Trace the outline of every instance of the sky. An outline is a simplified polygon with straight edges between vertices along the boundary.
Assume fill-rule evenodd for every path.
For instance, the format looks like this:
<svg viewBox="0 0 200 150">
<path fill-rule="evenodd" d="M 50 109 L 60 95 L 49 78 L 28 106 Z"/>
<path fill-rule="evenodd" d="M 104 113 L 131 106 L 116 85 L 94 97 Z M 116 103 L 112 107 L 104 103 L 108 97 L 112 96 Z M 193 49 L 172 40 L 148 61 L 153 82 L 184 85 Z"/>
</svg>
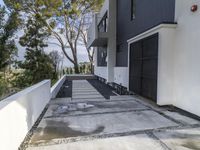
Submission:
<svg viewBox="0 0 200 150">
<path fill-rule="evenodd" d="M 72 64 L 68 61 L 66 57 L 64 57 L 63 56 L 63 54 L 61 48 L 55 45 L 49 44 L 49 45 L 46 49 L 45 47 L 45 52 L 49 53 L 49 52 L 54 50 L 58 51 L 61 56 L 61 57 L 63 57 L 63 64 L 64 67 L 70 67 L 74 65 Z M 78 49 L 78 61 L 81 62 L 87 62 L 89 61 L 86 49 L 85 50 L 85 46 L 79 45 L 77 49 Z M 16 44 L 18 48 L 18 53 L 17 60 L 24 60 L 25 51 L 26 51 L 24 47 L 21 47 L 18 41 L 19 40 L 16 40 Z M 21 37 L 23 34 L 23 32 L 21 31 L 19 31 L 16 33 L 17 37 Z M 0 0 L 0 5 L 4 5 L 4 4 L 3 0 Z M 69 51 L 70 51 L 70 49 L 66 50 Z M 53 41 L 51 40 L 51 42 L 55 42 Z"/>
</svg>

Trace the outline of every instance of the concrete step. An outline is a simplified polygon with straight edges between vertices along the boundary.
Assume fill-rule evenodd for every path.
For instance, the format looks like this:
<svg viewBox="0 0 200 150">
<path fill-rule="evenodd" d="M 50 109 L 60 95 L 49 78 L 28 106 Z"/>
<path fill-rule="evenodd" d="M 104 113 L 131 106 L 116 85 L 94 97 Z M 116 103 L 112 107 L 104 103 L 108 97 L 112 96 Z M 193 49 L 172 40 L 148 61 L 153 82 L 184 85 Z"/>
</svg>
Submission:
<svg viewBox="0 0 200 150">
<path fill-rule="evenodd" d="M 135 100 L 135 98 L 131 96 L 127 95 L 121 95 L 119 96 L 110 96 L 110 100 Z"/>
<path fill-rule="evenodd" d="M 72 98 L 57 98 L 55 99 L 51 99 L 49 103 L 50 104 L 61 104 L 71 102 Z"/>
<path fill-rule="evenodd" d="M 97 90 L 95 89 L 81 89 L 77 90 L 73 90 L 72 89 L 73 93 L 80 92 L 97 92 Z"/>
<path fill-rule="evenodd" d="M 72 102 L 84 102 L 97 101 L 107 101 L 107 99 L 103 98 L 91 98 L 85 99 L 87 98 L 83 99 L 77 98 L 72 98 Z"/>
<path fill-rule="evenodd" d="M 73 96 L 86 95 L 102 95 L 98 92 L 77 92 L 72 94 Z"/>
<path fill-rule="evenodd" d="M 103 98 L 103 96 L 99 94 L 97 95 L 75 95 L 71 98 L 82 99 L 88 99 L 99 98 Z"/>
</svg>

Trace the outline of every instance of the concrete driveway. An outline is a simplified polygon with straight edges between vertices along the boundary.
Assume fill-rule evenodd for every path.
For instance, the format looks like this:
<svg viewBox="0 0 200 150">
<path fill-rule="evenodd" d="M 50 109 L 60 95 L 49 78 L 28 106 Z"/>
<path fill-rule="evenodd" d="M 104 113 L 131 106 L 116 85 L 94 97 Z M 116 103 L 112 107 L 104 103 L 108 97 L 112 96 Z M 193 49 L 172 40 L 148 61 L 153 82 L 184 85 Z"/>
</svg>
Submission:
<svg viewBox="0 0 200 150">
<path fill-rule="evenodd" d="M 163 108 L 159 108 L 144 101 L 140 98 L 132 96 L 113 96 L 108 100 L 104 99 L 101 94 L 86 81 L 75 81 L 73 89 L 72 99 L 70 98 L 55 99 L 51 101 L 46 112 L 38 126 L 33 131 L 27 140 L 28 144 L 27 150 L 180 150 L 200 150 L 200 123 L 199 121 L 183 115 L 178 112 L 168 110 Z"/>
</svg>

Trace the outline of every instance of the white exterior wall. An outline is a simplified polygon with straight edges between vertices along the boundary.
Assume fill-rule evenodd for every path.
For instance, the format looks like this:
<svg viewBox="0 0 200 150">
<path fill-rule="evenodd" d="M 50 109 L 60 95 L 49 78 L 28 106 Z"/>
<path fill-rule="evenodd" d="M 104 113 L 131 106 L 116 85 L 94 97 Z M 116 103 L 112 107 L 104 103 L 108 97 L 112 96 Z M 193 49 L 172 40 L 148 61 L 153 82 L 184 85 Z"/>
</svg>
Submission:
<svg viewBox="0 0 200 150">
<path fill-rule="evenodd" d="M 98 16 L 99 18 L 98 22 L 100 22 L 101 18 L 105 15 L 106 11 L 108 14 L 108 30 L 107 35 L 106 33 L 108 39 L 107 50 L 107 67 L 98 67 L 96 63 L 94 69 L 95 75 L 99 76 L 107 80 L 107 82 L 113 82 L 114 80 L 114 69 L 116 62 L 116 0 L 105 0 L 104 4 Z M 97 58 L 97 54 L 95 54 L 95 58 Z M 95 62 L 97 62 L 97 59 L 95 59 Z"/>
<path fill-rule="evenodd" d="M 174 99 L 174 105 L 185 110 L 200 116 L 200 93 L 199 95 L 200 89 L 200 70 L 199 66 L 200 62 L 200 9 L 200 0 L 176 0 L 176 9 L 175 20 L 178 24 L 176 31 L 175 42 L 175 48 L 174 57 L 175 55 L 174 64 L 174 94 L 175 92 Z M 194 13 L 189 10 L 193 4 L 198 4 L 198 11 Z"/>
<path fill-rule="evenodd" d="M 96 75 L 103 78 L 107 80 L 107 74 L 108 76 L 107 71 L 107 67 L 95 67 L 95 73 L 94 71 L 95 75 Z"/>
<path fill-rule="evenodd" d="M 158 59 L 158 70 L 157 89 L 157 103 L 160 105 L 169 105 L 173 103 L 174 97 L 174 58 L 176 57 L 174 54 L 174 47 L 175 33 L 176 27 L 172 28 L 162 28 L 159 30 L 159 34 Z"/>
<path fill-rule="evenodd" d="M 128 67 L 115 67 L 114 70 L 114 82 L 118 84 L 128 88 L 129 86 L 129 80 Z"/>
<path fill-rule="evenodd" d="M 22 91 L 12 96 L 11 96 L 0 102 L 0 142 L 0 149 L 3 150 L 17 150 L 21 143 L 24 139 L 29 130 L 30 130 L 49 101 L 51 97 L 50 90 L 50 81 L 46 80 Z"/>
</svg>

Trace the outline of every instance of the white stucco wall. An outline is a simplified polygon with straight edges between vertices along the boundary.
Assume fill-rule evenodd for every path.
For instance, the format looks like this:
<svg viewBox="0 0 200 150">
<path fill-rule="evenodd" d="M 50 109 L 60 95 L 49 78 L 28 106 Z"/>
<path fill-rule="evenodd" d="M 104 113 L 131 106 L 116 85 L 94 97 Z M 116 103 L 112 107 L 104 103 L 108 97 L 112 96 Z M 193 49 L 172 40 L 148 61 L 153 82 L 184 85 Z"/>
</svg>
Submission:
<svg viewBox="0 0 200 150">
<path fill-rule="evenodd" d="M 170 105 L 173 103 L 174 97 L 174 60 L 175 56 L 174 53 L 174 49 L 175 31 L 177 26 L 175 26 L 171 28 L 161 28 L 159 31 L 159 45 L 158 50 L 158 70 L 157 89 L 157 103 L 160 105 Z"/>
<path fill-rule="evenodd" d="M 128 67 L 115 67 L 114 70 L 114 82 L 118 84 L 128 88 L 129 86 L 129 80 Z"/>
<path fill-rule="evenodd" d="M 107 80 L 108 79 L 108 75 L 107 77 L 108 74 L 107 73 L 107 67 L 95 67 L 95 71 L 94 74 Z"/>
<path fill-rule="evenodd" d="M 178 24 L 176 31 L 175 42 L 174 57 L 175 55 L 174 64 L 174 91 L 175 95 L 174 96 L 174 105 L 185 110 L 200 116 L 200 93 L 199 95 L 200 87 L 200 70 L 199 66 L 200 62 L 200 9 L 200 0 L 176 0 L 176 9 L 175 20 Z M 193 4 L 198 4 L 198 11 L 194 13 L 189 10 Z"/>
<path fill-rule="evenodd" d="M 24 90 L 12 96 L 11 96 L 0 102 L 0 149 L 3 150 L 17 150 L 23 140 L 28 132 L 34 124 L 45 107 L 49 101 L 51 97 L 50 90 L 50 80 L 46 80 L 44 81 Z"/>
</svg>

